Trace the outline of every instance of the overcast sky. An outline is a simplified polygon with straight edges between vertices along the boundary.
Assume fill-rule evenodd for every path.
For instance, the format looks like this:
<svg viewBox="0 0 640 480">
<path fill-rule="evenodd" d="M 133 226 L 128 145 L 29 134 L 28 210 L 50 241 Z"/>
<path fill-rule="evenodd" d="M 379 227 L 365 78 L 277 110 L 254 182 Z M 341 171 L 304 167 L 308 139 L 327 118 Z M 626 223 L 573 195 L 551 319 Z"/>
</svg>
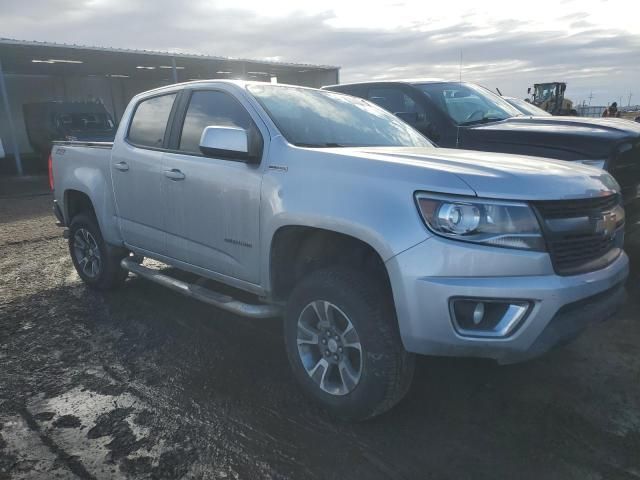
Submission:
<svg viewBox="0 0 640 480">
<path fill-rule="evenodd" d="M 408 0 L 364 2 L 330 0 L 308 3 L 289 0 L 182 0 L 0 0 L 0 37 L 128 48 L 159 50 L 342 66 L 341 81 L 417 77 L 459 78 L 479 82 L 490 88 L 499 87 L 504 94 L 524 97 L 528 86 L 541 81 L 564 81 L 568 83 L 567 96 L 576 102 L 588 101 L 592 91 L 592 105 L 609 103 L 614 100 L 627 104 L 629 92 L 633 92 L 631 103 L 640 103 L 640 2 L 633 0 L 536 0 L 529 1 L 457 0 L 442 1 Z"/>
</svg>

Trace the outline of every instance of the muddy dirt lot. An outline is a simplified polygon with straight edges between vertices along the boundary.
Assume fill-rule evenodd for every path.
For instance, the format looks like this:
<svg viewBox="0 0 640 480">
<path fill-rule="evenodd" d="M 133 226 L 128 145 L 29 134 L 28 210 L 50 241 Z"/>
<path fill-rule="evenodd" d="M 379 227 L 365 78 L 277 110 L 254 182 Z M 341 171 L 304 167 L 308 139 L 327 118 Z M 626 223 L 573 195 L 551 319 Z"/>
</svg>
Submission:
<svg viewBox="0 0 640 480">
<path fill-rule="evenodd" d="M 292 379 L 284 353 L 279 321 L 249 321 L 200 304 L 132 276 L 122 290 L 104 295 L 86 289 L 75 274 L 59 230 L 52 226 L 49 195 L 0 198 L 0 478 L 199 478 L 502 479 L 640 479 L 640 281 L 636 275 L 629 282 L 630 299 L 623 311 L 607 322 L 593 327 L 572 344 L 526 364 L 502 367 L 484 361 L 424 358 L 419 361 L 413 388 L 406 399 L 392 412 L 364 424 L 336 423 L 306 401 Z"/>
</svg>

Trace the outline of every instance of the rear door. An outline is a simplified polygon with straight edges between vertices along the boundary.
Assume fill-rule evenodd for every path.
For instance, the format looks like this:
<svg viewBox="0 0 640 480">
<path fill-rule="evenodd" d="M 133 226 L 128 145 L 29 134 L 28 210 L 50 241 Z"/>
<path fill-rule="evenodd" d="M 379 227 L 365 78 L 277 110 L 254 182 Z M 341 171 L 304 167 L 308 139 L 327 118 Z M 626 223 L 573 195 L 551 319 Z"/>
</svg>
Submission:
<svg viewBox="0 0 640 480">
<path fill-rule="evenodd" d="M 253 119 L 247 108 L 251 108 L 233 95 L 223 84 L 218 89 L 201 89 L 185 90 L 181 108 L 176 117 L 176 127 L 172 136 L 171 152 L 166 153 L 165 164 L 169 177 L 165 177 L 167 221 L 166 225 L 168 250 L 175 259 L 214 273 L 255 284 L 259 282 L 259 218 L 262 169 L 260 164 L 254 165 L 230 159 L 205 157 L 199 150 L 199 141 L 205 126 L 236 126 L 248 130 L 251 135 L 258 135 L 267 143 L 266 130 L 260 131 L 257 125 L 259 118 Z"/>
<path fill-rule="evenodd" d="M 125 140 L 115 142 L 111 160 L 111 167 L 118 217 L 123 238 L 128 245 L 154 253 L 166 255 L 165 217 L 163 191 L 165 182 L 163 158 L 168 135 L 168 126 L 177 94 L 173 92 L 144 99 L 136 106 Z"/>
</svg>

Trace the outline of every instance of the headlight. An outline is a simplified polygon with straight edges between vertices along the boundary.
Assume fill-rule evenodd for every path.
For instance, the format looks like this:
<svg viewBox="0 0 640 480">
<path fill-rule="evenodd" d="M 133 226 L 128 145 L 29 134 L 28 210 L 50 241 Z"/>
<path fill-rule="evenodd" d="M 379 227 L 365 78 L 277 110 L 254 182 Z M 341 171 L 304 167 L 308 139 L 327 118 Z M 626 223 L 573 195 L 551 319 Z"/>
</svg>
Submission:
<svg viewBox="0 0 640 480">
<path fill-rule="evenodd" d="M 602 159 L 600 160 L 577 160 L 577 162 L 585 165 L 592 166 L 598 168 L 603 169 L 606 163 L 606 159 Z"/>
<path fill-rule="evenodd" d="M 417 193 L 415 197 L 420 212 L 428 228 L 434 233 L 441 236 L 453 239 L 502 247 L 542 251 L 546 250 L 537 217 L 526 203 L 499 201 L 469 197 L 444 196 L 435 194 Z"/>
</svg>

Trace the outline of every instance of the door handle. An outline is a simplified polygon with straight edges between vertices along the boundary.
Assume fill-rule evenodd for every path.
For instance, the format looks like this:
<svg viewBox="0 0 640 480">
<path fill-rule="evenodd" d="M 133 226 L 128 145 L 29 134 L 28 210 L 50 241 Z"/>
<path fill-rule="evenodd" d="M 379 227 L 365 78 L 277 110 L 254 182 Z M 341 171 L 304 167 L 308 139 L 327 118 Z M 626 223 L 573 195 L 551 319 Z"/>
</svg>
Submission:
<svg viewBox="0 0 640 480">
<path fill-rule="evenodd" d="M 176 181 L 185 179 L 185 176 L 180 170 L 176 169 L 172 169 L 170 170 L 165 170 L 165 176 L 170 179 Z"/>
<path fill-rule="evenodd" d="M 129 170 L 129 167 L 127 163 L 123 161 L 114 164 L 114 168 L 116 168 L 116 169 L 124 172 Z"/>
</svg>

